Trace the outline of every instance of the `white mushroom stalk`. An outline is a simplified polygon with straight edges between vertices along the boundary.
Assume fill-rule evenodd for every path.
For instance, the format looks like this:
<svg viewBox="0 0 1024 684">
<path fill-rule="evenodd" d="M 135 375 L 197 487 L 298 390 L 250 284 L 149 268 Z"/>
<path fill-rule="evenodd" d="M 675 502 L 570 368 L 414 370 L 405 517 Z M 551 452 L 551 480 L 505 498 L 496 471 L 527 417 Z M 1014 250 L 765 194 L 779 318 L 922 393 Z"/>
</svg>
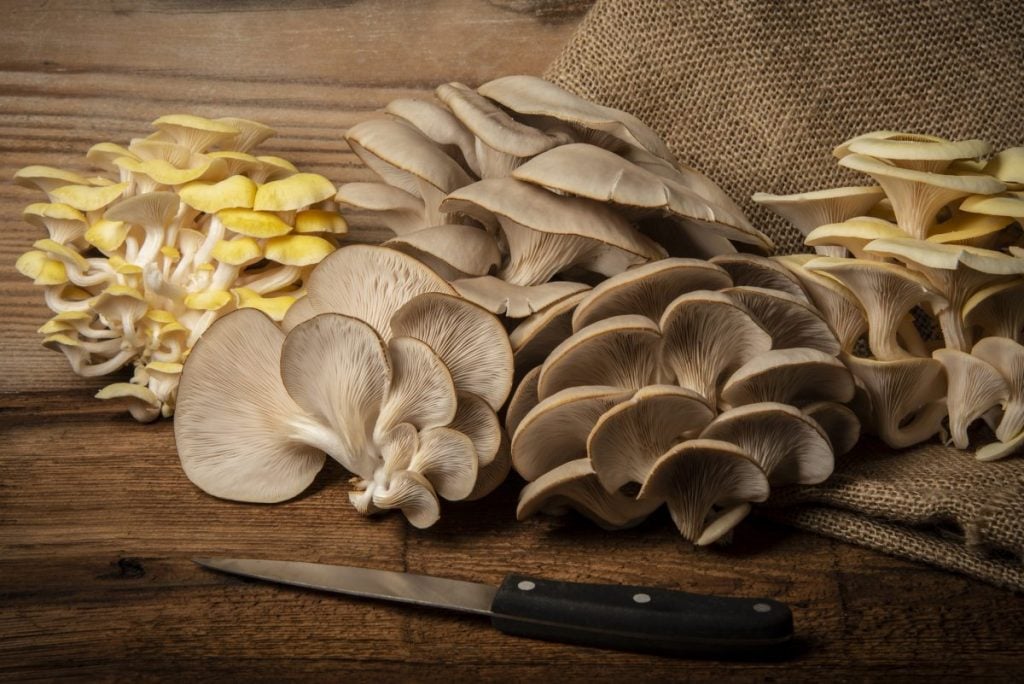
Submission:
<svg viewBox="0 0 1024 684">
<path fill-rule="evenodd" d="M 840 165 L 875 179 L 884 195 L 860 194 L 863 201 L 856 212 L 808 221 L 817 209 L 812 199 L 852 194 L 847 189 L 815 191 L 784 198 L 757 196 L 801 229 L 818 252 L 852 254 L 852 258 L 799 255 L 776 257 L 803 285 L 839 340 L 843 360 L 857 378 L 859 398 L 854 404 L 865 427 L 895 448 L 906 447 L 944 433 L 943 420 L 948 416 L 949 441 L 962 450 L 980 442 L 979 460 L 995 460 L 1017 451 L 1024 445 L 1010 371 L 998 367 L 1024 339 L 1024 252 L 1019 245 L 1024 209 L 1020 147 L 993 154 L 991 145 L 981 140 L 952 141 L 933 136 L 878 130 L 852 139 L 834 149 Z M 993 431 L 973 427 L 985 422 Z"/>
<path fill-rule="evenodd" d="M 257 308 L 279 322 L 303 294 L 301 282 L 309 267 L 334 250 L 347 225 L 330 203 L 337 189 L 321 175 L 300 172 L 284 159 L 252 156 L 251 150 L 275 132 L 262 124 L 237 118 L 209 119 L 187 115 L 169 115 L 154 121 L 155 133 L 127 144 L 98 143 L 86 155 L 87 161 L 107 174 L 88 177 L 43 166 L 28 167 L 16 173 L 16 183 L 43 191 L 51 201 L 29 205 L 23 217 L 48 235 L 18 260 L 18 270 L 44 288 L 45 303 L 57 314 L 47 325 L 60 326 L 66 314 L 83 314 L 90 321 L 47 332 L 46 346 L 63 351 L 76 373 L 89 376 L 106 375 L 130 363 L 135 371 L 128 382 L 117 381 L 100 391 L 97 398 L 123 401 L 136 419 L 149 420 L 174 414 L 179 373 L 169 370 L 183 363 L 199 336 L 219 317 L 235 309 Z M 112 340 L 112 344 L 94 345 L 96 339 Z"/>
<path fill-rule="evenodd" d="M 256 310 L 239 310 L 214 322 L 191 352 L 182 372 L 175 425 L 179 456 L 188 477 L 204 491 L 223 498 L 266 503 L 292 498 L 305 490 L 328 455 L 356 477 L 348 499 L 364 515 L 398 508 L 415 527 L 427 527 L 439 520 L 441 499 L 455 501 L 484 496 L 502 481 L 510 468 L 509 445 L 494 411 L 505 403 L 512 384 L 513 358 L 507 335 L 499 320 L 476 305 L 458 297 L 438 275 L 413 258 L 388 248 L 357 245 L 340 249 L 318 266 L 309 281 L 306 310 L 284 332 L 266 313 Z M 338 297 L 338 274 L 348 274 L 347 289 Z"/>
<path fill-rule="evenodd" d="M 571 316 L 564 311 L 554 319 L 571 323 L 572 334 L 549 352 L 541 365 L 526 373 L 508 407 L 506 424 L 512 436 L 512 465 L 529 483 L 520 496 L 518 517 L 575 510 L 610 529 L 632 526 L 662 505 L 667 506 L 682 536 L 698 545 L 709 544 L 722 538 L 749 513 L 753 504 L 768 498 L 771 485 L 820 483 L 831 474 L 836 456 L 850 450 L 861 432 L 858 419 L 844 404 L 854 398 L 854 378 L 838 358 L 842 345 L 790 271 L 770 261 L 736 259 L 721 266 L 691 259 L 671 258 L 625 271 L 582 295 Z"/>
<path fill-rule="evenodd" d="M 676 163 L 663 140 L 632 115 L 586 101 L 549 82 L 530 76 L 510 76 L 486 83 L 475 90 L 457 82 L 438 86 L 435 100 L 395 100 L 384 109 L 387 117 L 358 123 L 345 135 L 353 151 L 382 181 L 342 184 L 335 198 L 355 220 L 386 227 L 397 235 L 389 245 L 423 259 L 451 282 L 460 294 L 492 312 L 514 320 L 542 314 L 604 278 L 668 256 L 705 258 L 742 249 L 767 253 L 772 242 L 752 226 L 736 204 L 716 184 L 695 170 Z"/>
</svg>

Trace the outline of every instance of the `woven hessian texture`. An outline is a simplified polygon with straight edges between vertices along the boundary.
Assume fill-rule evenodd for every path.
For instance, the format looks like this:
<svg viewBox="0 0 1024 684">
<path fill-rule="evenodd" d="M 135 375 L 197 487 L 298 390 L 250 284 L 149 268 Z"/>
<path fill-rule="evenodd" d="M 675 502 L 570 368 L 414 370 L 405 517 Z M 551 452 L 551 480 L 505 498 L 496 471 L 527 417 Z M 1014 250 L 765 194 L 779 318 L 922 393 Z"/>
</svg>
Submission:
<svg viewBox="0 0 1024 684">
<path fill-rule="evenodd" d="M 608 0 L 597 2 L 546 77 L 585 97 L 635 114 L 663 135 L 680 160 L 704 171 L 742 204 L 757 226 L 774 238 L 780 254 L 803 250 L 799 233 L 748 199 L 753 192 L 794 193 L 847 184 L 871 184 L 870 179 L 838 168 L 830 150 L 856 134 L 882 129 L 929 133 L 951 138 L 980 137 L 1000 148 L 1024 144 L 1024 15 L 1019 2 L 933 2 L 805 0 L 801 2 Z M 1017 590 L 1024 590 L 1024 457 L 988 464 L 978 463 L 969 455 L 931 443 L 900 454 L 866 441 L 839 462 L 835 476 L 825 485 L 779 492 L 776 501 L 790 505 L 771 513 L 802 527 L 901 556 L 927 562 Z"/>
</svg>

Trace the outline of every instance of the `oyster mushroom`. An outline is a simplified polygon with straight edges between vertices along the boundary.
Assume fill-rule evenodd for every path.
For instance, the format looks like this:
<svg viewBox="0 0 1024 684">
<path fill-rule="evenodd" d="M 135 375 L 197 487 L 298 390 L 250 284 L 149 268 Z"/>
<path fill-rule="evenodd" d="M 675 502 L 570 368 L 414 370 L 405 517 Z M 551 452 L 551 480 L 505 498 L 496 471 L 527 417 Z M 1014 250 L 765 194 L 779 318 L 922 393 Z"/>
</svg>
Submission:
<svg viewBox="0 0 1024 684">
<path fill-rule="evenodd" d="M 850 218 L 864 214 L 885 196 L 882 189 L 875 186 L 864 187 L 858 186 L 823 190 L 787 195 L 775 195 L 767 193 L 755 193 L 751 199 L 755 202 L 768 207 L 788 221 L 805 236 L 821 226 L 843 222 Z M 845 249 L 840 246 L 823 245 L 815 247 L 818 253 L 827 256 L 841 257 L 846 256 Z"/>
<path fill-rule="evenodd" d="M 749 286 L 724 288 L 722 292 L 741 303 L 771 336 L 774 348 L 802 347 L 816 349 L 832 355 L 838 354 L 841 346 L 829 326 L 816 310 L 802 299 L 781 291 Z"/>
<path fill-rule="evenodd" d="M 726 254 L 714 257 L 709 261 L 728 272 L 735 286 L 749 286 L 766 288 L 781 291 L 806 300 L 807 296 L 797 279 L 785 268 L 772 259 L 752 254 Z"/>
<path fill-rule="evenodd" d="M 486 275 L 497 268 L 502 258 L 496 240 L 485 231 L 473 226 L 453 224 L 429 227 L 400 235 L 387 241 L 384 245 L 411 255 L 450 281 L 465 278 Z"/>
<path fill-rule="evenodd" d="M 857 342 L 868 330 L 866 315 L 857 298 L 847 287 L 835 279 L 815 272 L 804 267 L 807 263 L 815 258 L 811 255 L 789 255 L 782 257 L 775 257 L 776 261 L 788 269 L 800 282 L 812 302 L 831 328 L 843 351 L 851 352 Z"/>
<path fill-rule="evenodd" d="M 1024 348 L 1014 340 L 1000 337 L 987 337 L 976 343 L 971 351 L 971 356 L 980 359 L 996 370 L 1004 381 L 1007 390 L 1005 398 L 1002 402 L 1003 415 L 995 431 L 997 439 L 1003 442 L 1009 442 L 1024 429 Z"/>
<path fill-rule="evenodd" d="M 721 390 L 721 400 L 733 407 L 764 402 L 772 402 L 796 405 L 823 400 L 845 403 L 851 400 L 854 394 L 853 380 L 843 364 L 832 355 L 815 349 L 803 348 L 790 348 L 766 351 L 752 358 L 733 373 L 724 384 Z"/>
<path fill-rule="evenodd" d="M 513 349 L 515 366 L 517 375 L 521 376 L 531 369 L 541 364 L 553 350 L 573 333 L 572 319 L 579 303 L 586 296 L 586 292 L 579 292 L 557 302 L 523 320 L 510 334 L 509 339 Z"/>
<path fill-rule="evenodd" d="M 968 427 L 993 407 L 1006 404 L 1009 397 L 1009 387 L 998 371 L 985 361 L 971 354 L 951 349 L 938 349 L 933 352 L 933 357 L 942 363 L 946 373 L 948 391 L 947 402 L 950 432 L 953 442 L 958 449 L 965 449 L 969 446 Z"/>
</svg>

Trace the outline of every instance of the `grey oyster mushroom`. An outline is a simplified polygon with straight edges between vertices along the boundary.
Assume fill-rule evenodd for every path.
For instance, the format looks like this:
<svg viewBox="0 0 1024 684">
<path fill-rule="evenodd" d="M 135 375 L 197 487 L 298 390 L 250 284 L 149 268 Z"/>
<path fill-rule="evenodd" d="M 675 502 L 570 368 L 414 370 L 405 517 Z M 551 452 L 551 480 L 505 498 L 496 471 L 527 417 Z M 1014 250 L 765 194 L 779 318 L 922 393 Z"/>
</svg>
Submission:
<svg viewBox="0 0 1024 684">
<path fill-rule="evenodd" d="M 751 505 L 768 498 L 771 485 L 819 483 L 832 472 L 836 455 L 850 450 L 860 433 L 859 419 L 844 404 L 854 398 L 854 378 L 838 358 L 842 345 L 786 266 L 741 260 L 728 264 L 760 285 L 738 285 L 724 266 L 686 258 L 669 258 L 615 275 L 583 295 L 572 314 L 572 334 L 549 353 L 540 366 L 527 372 L 513 396 L 506 417 L 514 469 L 529 482 L 521 493 L 518 517 L 576 510 L 609 530 L 632 526 L 664 504 L 684 537 L 701 546 L 721 539 L 751 511 Z M 766 282 L 785 282 L 785 290 L 765 288 Z"/>
<path fill-rule="evenodd" d="M 287 500 L 305 491 L 329 455 L 354 475 L 353 506 L 364 515 L 399 508 L 414 527 L 430 527 L 440 517 L 440 499 L 456 501 L 484 496 L 504 479 L 510 467 L 509 445 L 494 411 L 504 404 L 512 385 L 514 357 L 501 321 L 475 304 L 459 298 L 442 278 L 411 256 L 384 247 L 353 245 L 338 250 L 309 277 L 306 311 L 291 321 L 287 333 L 260 311 L 240 310 L 212 324 L 195 347 L 182 370 L 175 435 L 182 466 L 190 480 L 211 495 L 234 500 L 266 503 Z"/>
<path fill-rule="evenodd" d="M 462 296 L 509 320 L 537 317 L 520 336 L 537 340 L 516 364 L 521 374 L 560 341 L 553 331 L 566 328 L 548 308 L 564 312 L 565 303 L 603 278 L 670 256 L 703 258 L 744 249 L 767 254 L 772 243 L 750 224 L 736 203 L 700 172 L 677 163 L 662 139 L 629 113 L 597 105 L 534 76 L 507 76 L 473 89 L 456 82 L 436 87 L 434 100 L 398 99 L 386 106 L 383 117 L 354 125 L 345 136 L 354 152 L 380 180 L 341 185 L 335 198 L 350 219 L 380 224 L 396 233 L 389 245 L 421 258 L 447 278 Z"/>
<path fill-rule="evenodd" d="M 842 359 L 856 378 L 858 399 L 851 403 L 865 428 L 895 448 L 906 447 L 948 431 L 953 445 L 964 450 L 972 446 L 968 428 L 980 418 L 992 426 L 996 441 L 978 447 L 979 460 L 1005 457 L 1024 446 L 1013 398 L 1012 371 L 1005 365 L 1021 342 L 1024 325 L 1024 250 L 1020 248 L 1024 202 L 1020 192 L 1024 175 L 1024 148 L 1011 148 L 993 155 L 991 145 L 981 140 L 950 141 L 939 137 L 890 131 L 875 131 L 849 140 L 834 149 L 840 165 L 872 177 L 884 193 L 875 206 L 864 205 L 857 213 L 815 226 L 800 222 L 815 212 L 812 205 L 797 218 L 790 203 L 773 206 L 805 232 L 808 244 L 821 252 L 832 247 L 850 257 L 793 255 L 774 258 L 799 280 L 840 341 Z M 803 197 L 821 197 L 824 190 L 793 196 L 792 203 Z M 867 355 L 858 343 L 867 342 Z"/>
</svg>

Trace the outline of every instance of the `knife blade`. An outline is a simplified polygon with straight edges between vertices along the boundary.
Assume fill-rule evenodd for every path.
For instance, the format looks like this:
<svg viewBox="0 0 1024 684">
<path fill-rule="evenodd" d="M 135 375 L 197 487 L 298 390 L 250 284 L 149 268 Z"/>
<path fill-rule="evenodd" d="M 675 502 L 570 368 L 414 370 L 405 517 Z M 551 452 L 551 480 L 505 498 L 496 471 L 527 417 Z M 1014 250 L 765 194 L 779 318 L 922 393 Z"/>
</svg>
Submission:
<svg viewBox="0 0 1024 684">
<path fill-rule="evenodd" d="M 376 599 L 381 599 L 489 616 L 494 627 L 510 635 L 597 647 L 678 655 L 733 658 L 780 657 L 793 636 L 792 613 L 787 605 L 771 599 L 734 598 L 695 594 L 652 587 L 562 582 L 510 573 L 499 586 L 417 574 L 354 567 L 291 561 L 233 558 L 194 558 L 195 563 L 217 571 L 304 588 Z"/>
</svg>

